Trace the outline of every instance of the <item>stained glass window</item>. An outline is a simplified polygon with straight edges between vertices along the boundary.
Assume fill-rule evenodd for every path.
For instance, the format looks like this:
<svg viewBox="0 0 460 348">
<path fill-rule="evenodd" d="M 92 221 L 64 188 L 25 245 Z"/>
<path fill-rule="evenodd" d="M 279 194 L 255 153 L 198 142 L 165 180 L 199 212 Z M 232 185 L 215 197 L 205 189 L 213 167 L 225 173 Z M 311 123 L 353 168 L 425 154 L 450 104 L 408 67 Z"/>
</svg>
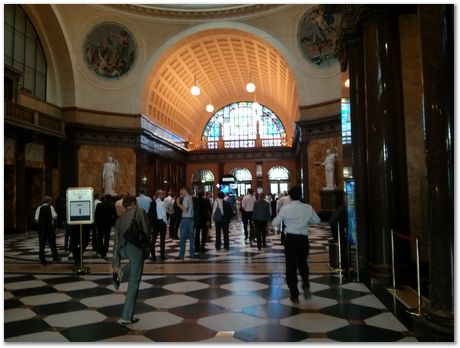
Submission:
<svg viewBox="0 0 460 348">
<path fill-rule="evenodd" d="M 274 112 L 268 108 L 260 104 L 251 102 L 235 102 L 224 107 L 215 113 L 205 127 L 202 139 L 208 143 L 208 148 L 216 148 L 222 130 L 222 138 L 226 148 L 235 148 L 256 147 L 257 130 L 264 147 L 275 146 L 281 146 L 282 140 L 286 138 L 285 128 L 280 120 Z"/>
<path fill-rule="evenodd" d="M 350 102 L 349 98 L 342 98 L 341 101 L 341 114 L 342 136 L 342 144 L 351 144 L 351 119 Z"/>
<path fill-rule="evenodd" d="M 206 169 L 199 169 L 201 170 L 197 170 L 193 175 L 192 182 L 196 183 L 199 182 L 214 182 L 214 176 L 212 172 L 210 170 Z"/>
<path fill-rule="evenodd" d="M 245 168 L 234 168 L 236 169 L 232 170 L 231 175 L 232 175 L 236 177 L 237 181 L 241 182 L 244 181 L 252 181 L 252 176 L 249 170 Z"/>
<path fill-rule="evenodd" d="M 270 169 L 268 173 L 268 177 L 269 181 L 285 180 L 289 180 L 289 172 L 287 168 L 280 166 L 275 166 Z"/>
</svg>

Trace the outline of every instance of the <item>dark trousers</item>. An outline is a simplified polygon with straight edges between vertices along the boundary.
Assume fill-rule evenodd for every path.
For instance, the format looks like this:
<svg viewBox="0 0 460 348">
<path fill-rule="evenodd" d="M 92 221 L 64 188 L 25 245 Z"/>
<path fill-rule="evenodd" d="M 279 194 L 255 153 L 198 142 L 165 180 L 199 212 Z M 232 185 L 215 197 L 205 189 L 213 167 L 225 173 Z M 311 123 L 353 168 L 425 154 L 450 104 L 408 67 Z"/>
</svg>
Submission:
<svg viewBox="0 0 460 348">
<path fill-rule="evenodd" d="M 168 214 L 169 220 L 169 235 L 171 239 L 178 239 L 178 228 L 180 221 L 178 218 L 179 217 L 175 214 Z"/>
<path fill-rule="evenodd" d="M 97 231 L 97 236 L 98 240 L 97 243 L 98 249 L 98 253 L 103 257 L 105 257 L 108 251 L 109 247 L 110 238 L 111 226 L 98 226 Z"/>
<path fill-rule="evenodd" d="M 56 237 L 54 228 L 50 228 L 52 229 L 43 230 L 39 230 L 38 232 L 39 236 L 39 258 L 42 263 L 46 262 L 45 261 L 45 246 L 47 241 L 48 241 L 52 254 L 53 260 L 57 261 L 59 257 L 58 254 L 56 244 Z"/>
<path fill-rule="evenodd" d="M 254 223 L 256 231 L 257 245 L 257 246 L 260 251 L 263 244 L 263 247 L 266 247 L 266 239 L 267 225 L 267 221 L 263 221 L 257 220 Z"/>
<path fill-rule="evenodd" d="M 250 237 L 250 235 L 248 233 L 248 224 L 249 224 L 251 235 L 252 238 L 253 228 L 254 230 L 252 223 L 252 210 L 251 212 L 243 211 L 242 214 L 242 219 L 244 231 L 245 239 Z"/>
<path fill-rule="evenodd" d="M 71 230 L 70 226 L 66 221 L 63 222 L 65 231 L 64 245 L 64 249 L 67 251 L 69 248 L 70 234 L 71 236 Z"/>
<path fill-rule="evenodd" d="M 153 259 L 157 256 L 155 255 L 156 241 L 159 234 L 160 236 L 160 254 L 163 259 L 165 256 L 165 249 L 166 227 L 166 223 L 162 220 L 157 220 L 153 228 L 153 233 L 150 251 Z"/>
<path fill-rule="evenodd" d="M 91 227 L 91 240 L 92 250 L 96 252 L 99 250 L 100 246 L 98 243 L 99 239 L 98 238 L 97 228 L 96 224 L 92 224 Z"/>
<path fill-rule="evenodd" d="M 201 223 L 197 225 L 195 235 L 195 250 L 203 252 L 205 249 L 205 245 L 207 241 L 208 232 L 208 228 L 207 221 Z"/>
<path fill-rule="evenodd" d="M 80 263 L 80 225 L 73 225 L 71 228 L 71 236 L 70 245 L 75 263 L 78 264 Z M 90 230 L 89 225 L 82 225 L 82 255 L 86 250 L 90 241 Z"/>
<path fill-rule="evenodd" d="M 221 237 L 223 231 L 224 244 L 224 248 L 229 251 L 229 224 L 222 222 L 215 222 L 216 234 L 216 249 L 219 250 L 221 249 Z"/>
<path fill-rule="evenodd" d="M 285 239 L 284 248 L 285 246 L 286 270 L 286 279 L 287 285 L 290 291 L 291 297 L 299 297 L 297 270 L 298 269 L 303 282 L 302 287 L 309 287 L 309 270 L 307 262 L 307 258 L 309 253 L 309 243 L 308 236 L 302 235 L 298 235 L 287 233 Z"/>
</svg>

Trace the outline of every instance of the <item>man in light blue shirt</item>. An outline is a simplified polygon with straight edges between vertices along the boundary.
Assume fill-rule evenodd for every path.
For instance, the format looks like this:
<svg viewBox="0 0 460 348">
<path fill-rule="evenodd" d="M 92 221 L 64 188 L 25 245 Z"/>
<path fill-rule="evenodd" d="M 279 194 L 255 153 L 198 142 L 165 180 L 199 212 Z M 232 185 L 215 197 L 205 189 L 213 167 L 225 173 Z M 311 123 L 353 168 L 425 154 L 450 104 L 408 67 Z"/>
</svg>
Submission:
<svg viewBox="0 0 460 348">
<path fill-rule="evenodd" d="M 143 188 L 142 187 L 139 191 L 139 195 L 137 198 L 137 206 L 138 208 L 142 208 L 146 213 L 148 213 L 150 205 L 152 201 L 153 200 L 149 197 L 145 195 L 145 189 Z"/>
<path fill-rule="evenodd" d="M 194 228 L 194 214 L 193 199 L 188 188 L 182 188 L 180 191 L 180 195 L 182 198 L 182 204 L 179 197 L 176 202 L 178 206 L 182 211 L 182 217 L 179 228 L 180 228 L 180 250 L 178 259 L 184 259 L 186 246 L 186 240 L 189 239 L 190 243 L 190 257 L 193 258 L 195 257 Z"/>
<path fill-rule="evenodd" d="M 283 206 L 276 217 L 271 223 L 276 226 L 284 222 L 285 228 L 284 232 L 286 236 L 284 243 L 286 263 L 286 280 L 291 296 L 291 301 L 295 303 L 299 302 L 298 298 L 299 294 L 298 286 L 297 269 L 298 268 L 303 282 L 304 298 L 307 299 L 311 298 L 309 282 L 309 270 L 307 262 L 309 251 L 308 228 L 308 224 L 320 223 L 321 221 L 317 214 L 310 205 L 301 202 L 301 188 L 297 186 L 291 188 L 288 192 L 291 200 L 289 204 Z"/>
</svg>

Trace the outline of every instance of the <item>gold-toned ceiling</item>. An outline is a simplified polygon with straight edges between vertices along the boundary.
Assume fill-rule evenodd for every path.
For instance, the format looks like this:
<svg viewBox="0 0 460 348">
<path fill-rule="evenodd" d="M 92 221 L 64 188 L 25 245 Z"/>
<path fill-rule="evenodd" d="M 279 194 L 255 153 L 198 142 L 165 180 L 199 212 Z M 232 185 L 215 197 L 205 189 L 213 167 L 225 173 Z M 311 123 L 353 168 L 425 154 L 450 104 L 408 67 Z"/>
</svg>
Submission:
<svg viewBox="0 0 460 348">
<path fill-rule="evenodd" d="M 208 103 L 214 104 L 215 111 L 228 104 L 237 101 L 256 100 L 274 111 L 284 124 L 289 138 L 293 133 L 293 123 L 298 117 L 298 98 L 295 77 L 287 63 L 277 50 L 263 40 L 251 34 L 242 31 L 229 29 L 212 29 L 192 35 L 182 40 L 169 49 L 156 65 L 149 78 L 145 95 L 143 112 L 155 122 L 187 140 L 196 141 L 200 139 L 204 126 L 212 115 L 204 110 Z M 250 71 L 257 88 L 255 93 L 248 93 L 245 88 L 249 80 Z M 202 93 L 198 96 L 191 95 L 190 90 L 195 77 Z"/>
</svg>

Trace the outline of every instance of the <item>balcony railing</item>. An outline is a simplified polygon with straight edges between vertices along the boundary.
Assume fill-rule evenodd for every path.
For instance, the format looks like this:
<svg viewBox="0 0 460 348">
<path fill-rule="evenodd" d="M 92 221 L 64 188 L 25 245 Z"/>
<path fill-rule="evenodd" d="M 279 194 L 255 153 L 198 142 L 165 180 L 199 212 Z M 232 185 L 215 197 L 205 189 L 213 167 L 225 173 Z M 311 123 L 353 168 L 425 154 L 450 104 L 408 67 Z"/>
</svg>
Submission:
<svg viewBox="0 0 460 348">
<path fill-rule="evenodd" d="M 237 140 L 215 141 L 211 141 L 189 142 L 187 149 L 191 151 L 214 150 L 221 149 L 250 148 L 282 147 L 292 147 L 292 139 L 284 138 L 273 138 L 271 139 L 261 139 Z"/>
<path fill-rule="evenodd" d="M 27 126 L 35 129 L 61 136 L 65 135 L 64 125 L 64 121 L 58 118 L 21 106 L 21 105 L 5 101 L 5 120 L 13 123 L 17 125 Z"/>
</svg>

